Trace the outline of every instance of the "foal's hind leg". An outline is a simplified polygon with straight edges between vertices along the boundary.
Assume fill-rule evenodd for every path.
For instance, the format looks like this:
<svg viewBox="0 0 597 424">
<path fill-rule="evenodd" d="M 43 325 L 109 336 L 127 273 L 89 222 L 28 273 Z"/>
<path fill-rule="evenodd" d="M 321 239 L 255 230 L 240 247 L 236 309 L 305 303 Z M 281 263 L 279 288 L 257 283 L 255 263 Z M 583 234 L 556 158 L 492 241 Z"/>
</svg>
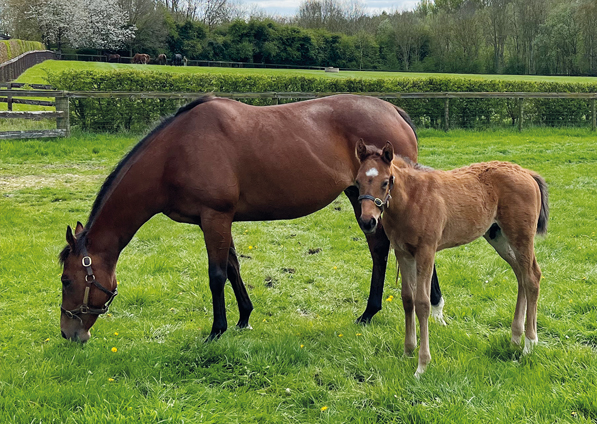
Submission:
<svg viewBox="0 0 597 424">
<path fill-rule="evenodd" d="M 250 329 L 252 328 L 249 323 L 249 318 L 252 311 L 253 307 L 240 274 L 240 267 L 233 241 L 232 239 L 229 252 L 228 261 L 227 274 L 233 288 L 239 309 L 239 320 L 237 324 L 237 328 L 246 328 Z"/>
<path fill-rule="evenodd" d="M 521 271 L 514 252 L 508 241 L 502 232 L 501 228 L 497 224 L 493 224 L 484 236 L 484 237 L 502 258 L 510 265 L 514 272 L 517 279 L 518 285 L 517 299 L 513 322 L 512 323 L 512 335 L 511 342 L 519 346 L 524 329 L 524 322 L 527 302 L 524 287 L 522 282 L 523 278 Z"/>
</svg>

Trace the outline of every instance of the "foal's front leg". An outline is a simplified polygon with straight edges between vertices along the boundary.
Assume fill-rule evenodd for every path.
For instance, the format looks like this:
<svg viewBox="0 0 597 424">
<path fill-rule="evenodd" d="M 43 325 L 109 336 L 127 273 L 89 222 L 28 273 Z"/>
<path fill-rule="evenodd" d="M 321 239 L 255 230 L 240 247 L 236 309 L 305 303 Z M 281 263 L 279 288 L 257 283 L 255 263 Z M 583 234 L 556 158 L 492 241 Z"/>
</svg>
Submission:
<svg viewBox="0 0 597 424">
<path fill-rule="evenodd" d="M 418 367 L 414 376 L 419 378 L 424 372 L 431 359 L 429 344 L 428 321 L 431 307 L 430 302 L 430 297 L 431 279 L 433 271 L 433 265 L 435 253 L 435 248 L 431 247 L 425 247 L 419 249 L 415 256 L 416 260 L 416 268 L 417 278 L 415 298 L 415 309 L 420 328 L 420 345 L 418 361 Z"/>
<path fill-rule="evenodd" d="M 412 256 L 396 250 L 396 257 L 400 271 L 402 275 L 402 286 L 401 293 L 403 306 L 405 313 L 405 338 L 404 355 L 411 356 L 417 346 L 416 331 L 415 302 L 416 278 L 416 262 Z"/>
</svg>

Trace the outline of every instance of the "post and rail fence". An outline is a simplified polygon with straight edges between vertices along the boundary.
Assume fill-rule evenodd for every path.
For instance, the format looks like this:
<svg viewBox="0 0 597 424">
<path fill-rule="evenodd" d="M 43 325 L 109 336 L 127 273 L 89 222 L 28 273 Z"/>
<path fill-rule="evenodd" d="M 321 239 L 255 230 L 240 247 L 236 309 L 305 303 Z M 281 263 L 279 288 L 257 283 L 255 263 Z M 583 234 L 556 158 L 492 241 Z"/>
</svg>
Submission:
<svg viewBox="0 0 597 424">
<path fill-rule="evenodd" d="M 55 52 L 47 50 L 37 50 L 35 51 L 28 51 L 12 59 L 0 64 L 0 82 L 4 82 L 14 80 L 22 73 L 29 68 L 46 60 L 52 59 L 56 59 L 56 55 Z"/>
<path fill-rule="evenodd" d="M 63 91 L 47 90 L 48 86 L 37 86 L 41 90 L 14 89 L 15 83 L 3 84 L 7 89 L 0 89 L 0 102 L 7 102 L 11 106 L 15 104 L 26 104 L 44 106 L 54 106 L 56 111 L 14 112 L 10 106 L 8 111 L 0 112 L 0 118 L 43 119 L 56 119 L 56 129 L 48 130 L 22 131 L 10 131 L 0 132 L 0 139 L 17 138 L 62 137 L 68 137 L 70 133 L 70 99 L 76 99 L 160 99 L 188 101 L 195 99 L 205 94 L 212 94 L 216 96 L 234 99 L 270 99 L 272 104 L 278 104 L 280 100 L 312 99 L 341 93 L 303 92 L 222 93 L 218 92 L 208 93 L 186 92 L 110 92 L 88 91 Z M 450 99 L 513 99 L 518 101 L 518 129 L 522 131 L 524 119 L 524 99 L 582 99 L 590 102 L 590 115 L 591 128 L 594 132 L 597 128 L 596 109 L 597 93 L 551 93 L 529 92 L 400 92 L 393 93 L 371 92 L 353 94 L 371 96 L 387 100 L 406 99 L 444 99 L 444 116 L 442 128 L 447 132 L 450 128 Z M 55 101 L 21 99 L 23 97 L 51 98 Z"/>
</svg>

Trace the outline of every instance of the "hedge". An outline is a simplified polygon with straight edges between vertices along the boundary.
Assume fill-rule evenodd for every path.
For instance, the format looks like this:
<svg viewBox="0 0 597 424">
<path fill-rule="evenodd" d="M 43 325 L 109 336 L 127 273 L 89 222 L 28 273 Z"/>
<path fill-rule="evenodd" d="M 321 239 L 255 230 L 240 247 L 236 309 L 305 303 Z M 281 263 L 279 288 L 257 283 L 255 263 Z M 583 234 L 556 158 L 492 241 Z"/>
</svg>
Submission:
<svg viewBox="0 0 597 424">
<path fill-rule="evenodd" d="M 0 64 L 5 62 L 18 56 L 29 51 L 38 50 L 45 50 L 45 47 L 43 43 L 35 41 L 27 41 L 16 39 L 12 39 L 10 40 L 0 40 Z"/>
<path fill-rule="evenodd" d="M 50 73 L 46 79 L 55 89 L 71 91 L 194 92 L 437 92 L 597 92 L 597 84 L 485 80 L 445 77 L 365 79 L 334 79 L 321 77 L 295 76 L 198 74 L 173 74 L 158 72 L 130 70 L 100 71 L 65 70 L 57 73 Z M 181 104 L 176 100 L 154 99 L 76 99 L 71 105 L 72 123 L 85 129 L 116 131 L 122 129 L 143 129 L 163 116 L 173 113 Z M 473 127 L 491 125 L 514 125 L 519 108 L 516 99 L 450 99 L 450 126 Z M 581 125 L 590 123 L 590 102 L 586 100 L 534 99 L 525 101 L 525 122 L 541 125 Z M 444 99 L 401 99 L 392 102 L 402 107 L 411 115 L 418 126 L 440 127 L 444 116 Z M 256 105 L 272 104 L 267 98 L 249 102 Z"/>
</svg>

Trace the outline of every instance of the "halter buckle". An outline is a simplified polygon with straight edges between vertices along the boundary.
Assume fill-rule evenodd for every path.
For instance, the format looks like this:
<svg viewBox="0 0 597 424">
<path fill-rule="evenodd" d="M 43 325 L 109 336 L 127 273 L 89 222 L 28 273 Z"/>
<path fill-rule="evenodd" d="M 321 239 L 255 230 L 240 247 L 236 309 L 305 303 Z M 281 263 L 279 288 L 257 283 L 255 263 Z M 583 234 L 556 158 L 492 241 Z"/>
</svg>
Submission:
<svg viewBox="0 0 597 424">
<path fill-rule="evenodd" d="M 383 201 L 381 199 L 377 198 L 374 199 L 374 204 L 379 208 L 381 208 L 383 205 Z"/>
<path fill-rule="evenodd" d="M 85 281 L 88 283 L 90 283 L 94 281 L 95 279 L 95 275 L 93 274 L 87 274 L 89 275 L 85 275 Z"/>
<path fill-rule="evenodd" d="M 92 261 L 90 257 L 91 256 L 84 256 L 82 259 L 82 265 L 85 267 L 90 267 L 92 265 Z"/>
</svg>

